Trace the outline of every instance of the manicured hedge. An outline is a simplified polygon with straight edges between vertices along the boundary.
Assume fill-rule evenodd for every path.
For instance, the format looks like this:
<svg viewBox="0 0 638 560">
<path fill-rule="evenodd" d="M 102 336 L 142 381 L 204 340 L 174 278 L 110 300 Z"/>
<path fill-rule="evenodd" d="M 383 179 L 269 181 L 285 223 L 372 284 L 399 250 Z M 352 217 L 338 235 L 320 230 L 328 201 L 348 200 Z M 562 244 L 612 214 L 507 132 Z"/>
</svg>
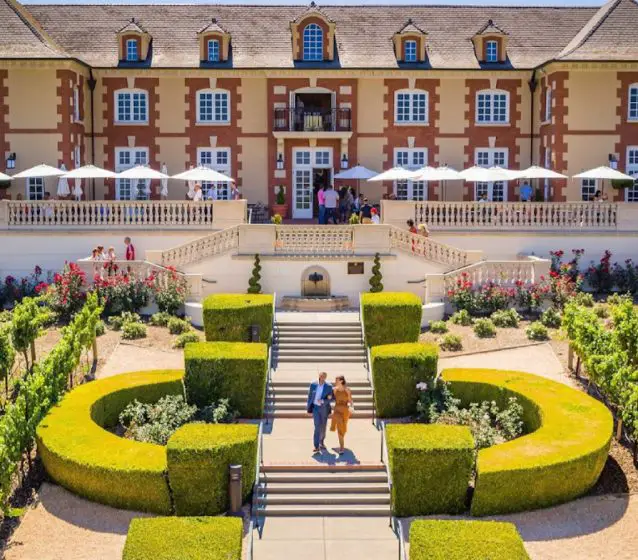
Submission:
<svg viewBox="0 0 638 560">
<path fill-rule="evenodd" d="M 605 406 L 582 392 L 542 377 L 520 372 L 480 369 L 451 369 L 443 372 L 443 378 L 451 383 L 451 390 L 464 404 L 485 400 L 494 400 L 503 405 L 509 396 L 515 396 L 523 407 L 526 435 L 506 443 L 480 450 L 478 454 L 476 483 L 470 512 L 477 516 L 507 513 L 545 507 L 569 501 L 587 492 L 596 482 L 607 459 L 613 427 L 611 414 Z"/>
<path fill-rule="evenodd" d="M 54 481 L 80 496 L 115 507 L 165 514 L 172 512 L 169 490 L 165 477 L 166 455 L 164 447 L 154 444 L 137 442 L 120 437 L 103 429 L 117 425 L 119 413 L 134 399 L 144 402 L 154 402 L 169 394 L 183 394 L 182 371 L 160 370 L 124 374 L 92 382 L 78 387 L 64 397 L 39 424 L 37 431 L 38 450 L 49 475 Z"/>
<path fill-rule="evenodd" d="M 266 344 L 257 343 L 202 342 L 187 344 L 184 351 L 186 372 L 184 378 L 187 401 L 201 407 L 221 398 L 229 398 L 232 406 L 239 411 L 242 418 L 260 418 L 263 413 L 267 375 L 267 360 L 268 352 Z"/>
<path fill-rule="evenodd" d="M 459 513 L 465 510 L 466 496 L 474 462 L 474 441 L 469 428 L 462 426 L 414 424 L 393 424 L 387 426 L 387 441 L 392 480 L 392 506 L 394 514 L 400 517 L 441 513 Z"/>
<path fill-rule="evenodd" d="M 365 328 L 366 342 L 368 346 L 417 341 L 420 333 L 422 306 L 421 300 L 414 294 L 405 292 L 382 292 L 380 293 L 363 293 L 361 298 L 363 322 Z"/>
<path fill-rule="evenodd" d="M 418 520 L 412 522 L 410 529 L 410 560 L 530 560 L 522 540 L 514 524 L 510 523 L 487 521 L 443 520 Z"/>
<path fill-rule="evenodd" d="M 375 392 L 375 403 L 377 415 L 383 418 L 407 416 L 415 413 L 418 396 L 416 384 L 420 382 L 432 383 L 437 376 L 438 352 L 438 347 L 434 345 L 415 343 L 405 343 L 374 346 L 371 351 L 372 369 Z"/>
<path fill-rule="evenodd" d="M 266 294 L 216 294 L 206 297 L 203 303 L 203 311 L 204 327 L 207 341 L 250 342 L 250 326 L 255 325 L 259 326 L 260 336 L 260 342 L 270 343 L 273 317 L 273 296 Z"/>
<path fill-rule="evenodd" d="M 229 517 L 166 517 L 164 518 L 136 518 L 131 521 L 123 553 L 122 560 L 241 560 L 243 528 L 241 519 Z"/>
<path fill-rule="evenodd" d="M 255 477 L 258 429 L 256 425 L 242 424 L 225 425 L 215 424 L 187 424 L 178 429 L 169 440 L 167 446 L 168 472 L 176 515 L 215 515 L 227 511 L 229 504 L 228 500 L 229 468 L 230 464 L 239 464 L 243 465 L 242 478 L 243 498 L 250 494 Z"/>
</svg>

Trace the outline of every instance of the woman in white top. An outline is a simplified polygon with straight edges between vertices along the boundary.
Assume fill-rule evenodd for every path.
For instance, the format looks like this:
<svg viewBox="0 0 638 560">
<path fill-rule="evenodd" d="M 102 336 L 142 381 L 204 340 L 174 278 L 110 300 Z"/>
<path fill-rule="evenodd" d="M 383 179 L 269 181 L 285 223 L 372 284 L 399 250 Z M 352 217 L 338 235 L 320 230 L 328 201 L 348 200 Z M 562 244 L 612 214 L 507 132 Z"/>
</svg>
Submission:
<svg viewBox="0 0 638 560">
<path fill-rule="evenodd" d="M 201 184 L 197 183 L 196 183 L 194 188 L 193 201 L 202 201 L 203 199 L 203 194 Z"/>
</svg>

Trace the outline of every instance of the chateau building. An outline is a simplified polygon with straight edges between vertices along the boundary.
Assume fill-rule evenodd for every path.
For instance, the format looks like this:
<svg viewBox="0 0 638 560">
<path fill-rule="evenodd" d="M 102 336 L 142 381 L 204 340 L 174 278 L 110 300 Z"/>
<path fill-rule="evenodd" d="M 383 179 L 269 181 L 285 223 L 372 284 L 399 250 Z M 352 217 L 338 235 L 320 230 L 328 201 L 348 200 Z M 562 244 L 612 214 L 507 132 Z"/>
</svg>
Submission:
<svg viewBox="0 0 638 560">
<path fill-rule="evenodd" d="M 279 186 L 284 189 L 290 218 L 316 217 L 314 190 L 342 169 L 359 164 L 378 171 L 392 167 L 498 165 L 518 170 L 535 163 L 569 175 L 612 161 L 621 171 L 638 175 L 638 4 L 633 0 L 613 0 L 601 7 L 330 6 L 152 5 L 21 5 L 15 0 L 0 0 L 0 153 L 10 174 L 42 162 L 70 169 L 88 163 L 119 171 L 140 163 L 175 173 L 200 163 L 235 177 L 242 196 L 252 203 L 273 204 Z M 392 192 L 401 200 L 473 200 L 485 193 L 491 201 L 519 200 L 516 183 L 409 182 L 365 183 L 361 188 L 372 201 Z M 539 192 L 552 201 L 588 200 L 598 187 L 595 181 L 567 180 L 540 186 Z M 136 186 L 125 180 L 100 180 L 83 184 L 86 199 L 130 199 L 139 196 Z M 5 198 L 37 199 L 55 188 L 55 181 L 29 178 L 0 189 Z M 612 201 L 638 201 L 638 182 L 610 191 Z M 182 182 L 169 182 L 169 199 L 184 199 L 187 190 Z M 160 198 L 160 182 L 153 182 L 147 191 L 150 198 Z M 219 198 L 229 196 L 229 187 L 220 185 Z"/>
</svg>

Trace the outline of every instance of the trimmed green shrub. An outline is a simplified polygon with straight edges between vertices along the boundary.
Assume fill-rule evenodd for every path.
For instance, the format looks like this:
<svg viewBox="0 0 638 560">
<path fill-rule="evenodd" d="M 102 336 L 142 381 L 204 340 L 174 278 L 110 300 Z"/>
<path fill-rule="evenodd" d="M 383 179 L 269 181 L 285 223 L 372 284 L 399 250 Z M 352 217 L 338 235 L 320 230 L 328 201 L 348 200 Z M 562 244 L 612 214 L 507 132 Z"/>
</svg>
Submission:
<svg viewBox="0 0 638 560">
<path fill-rule="evenodd" d="M 229 398 L 232 407 L 238 410 L 242 418 L 260 418 L 263 412 L 267 374 L 267 345 L 258 343 L 226 342 L 200 342 L 186 345 L 184 353 L 186 373 L 184 379 L 187 401 L 199 407 L 203 407 L 222 398 Z"/>
<path fill-rule="evenodd" d="M 496 328 L 494 324 L 490 319 L 482 318 L 475 321 L 473 328 L 475 335 L 479 338 L 488 338 L 496 336 Z"/>
<path fill-rule="evenodd" d="M 170 334 L 176 335 L 183 334 L 191 330 L 191 326 L 189 321 L 175 317 L 173 317 L 167 322 L 167 326 Z"/>
<path fill-rule="evenodd" d="M 541 341 L 548 340 L 549 336 L 547 328 L 542 322 L 538 321 L 532 323 L 527 327 L 526 332 L 527 338 L 530 340 Z"/>
<path fill-rule="evenodd" d="M 380 256 L 377 252 L 374 257 L 372 269 L 371 270 L 372 274 L 369 280 L 370 288 L 370 293 L 377 293 L 382 292 L 384 287 L 382 281 L 381 265 L 380 260 Z"/>
<path fill-rule="evenodd" d="M 96 323 L 95 329 L 95 333 L 97 337 L 104 335 L 106 331 L 106 327 L 104 321 L 100 320 L 99 319 Z"/>
<path fill-rule="evenodd" d="M 125 322 L 122 328 L 122 338 L 128 340 L 144 338 L 147 336 L 147 332 L 146 327 L 143 323 L 137 322 Z"/>
<path fill-rule="evenodd" d="M 241 560 L 243 529 L 241 519 L 230 517 L 166 517 L 164 518 L 136 518 L 131 521 L 123 553 L 122 560 Z"/>
<path fill-rule="evenodd" d="M 465 326 L 470 326 L 473 324 L 474 320 L 470 314 L 465 308 L 456 312 L 450 317 L 450 321 L 454 324 Z"/>
<path fill-rule="evenodd" d="M 430 322 L 429 327 L 430 332 L 438 334 L 443 334 L 448 332 L 448 327 L 446 322 L 444 321 L 434 321 Z"/>
<path fill-rule="evenodd" d="M 207 341 L 249 342 L 251 325 L 256 325 L 259 329 L 260 342 L 270 344 L 273 316 L 273 296 L 266 294 L 216 294 L 206 297 L 203 304 L 204 327 Z"/>
<path fill-rule="evenodd" d="M 162 327 L 166 327 L 169 321 L 173 316 L 166 312 L 157 312 L 150 317 L 150 324 L 154 326 Z"/>
<path fill-rule="evenodd" d="M 173 348 L 184 348 L 188 343 L 192 343 L 201 342 L 200 336 L 197 332 L 193 331 L 189 331 L 179 335 L 175 340 L 173 344 Z"/>
<path fill-rule="evenodd" d="M 366 338 L 367 346 L 417 341 L 420 333 L 422 306 L 421 301 L 415 294 L 404 292 L 385 292 L 383 293 L 365 293 L 361 295 L 362 314 Z"/>
<path fill-rule="evenodd" d="M 605 305 L 598 305 L 594 307 L 594 311 L 597 316 L 598 317 L 604 319 L 609 317 L 609 308 Z"/>
<path fill-rule="evenodd" d="M 392 506 L 394 514 L 400 517 L 441 513 L 460 513 L 466 509 L 466 497 L 474 463 L 474 442 L 469 428 L 462 426 L 450 426 L 434 424 L 392 424 L 387 426 L 387 441 L 392 480 Z"/>
<path fill-rule="evenodd" d="M 462 340 L 462 336 L 455 334 L 449 333 L 444 335 L 439 343 L 439 347 L 443 350 L 452 351 L 459 351 L 463 349 Z"/>
<path fill-rule="evenodd" d="M 596 482 L 606 462 L 610 444 L 613 424 L 611 413 L 604 405 L 580 391 L 542 377 L 520 372 L 483 369 L 450 369 L 443 372 L 443 378 L 450 383 L 451 392 L 464 403 L 495 400 L 500 407 L 506 406 L 508 397 L 515 397 L 523 408 L 524 436 L 496 446 L 480 450 L 478 454 L 476 482 L 470 512 L 478 516 L 508 513 L 546 507 L 571 500 L 587 492 Z"/>
<path fill-rule="evenodd" d="M 419 382 L 432 382 L 437 375 L 438 355 L 438 349 L 435 345 L 416 343 L 405 343 L 374 346 L 371 351 L 372 371 L 375 390 L 374 394 L 377 415 L 383 418 L 404 416 L 415 414 L 418 397 L 416 386 Z"/>
<path fill-rule="evenodd" d="M 592 294 L 587 292 L 577 292 L 570 301 L 570 303 L 574 303 L 578 305 L 585 307 L 590 307 L 590 308 L 594 307 L 595 303 L 594 299 Z"/>
<path fill-rule="evenodd" d="M 251 278 L 249 280 L 249 285 L 247 293 L 252 294 L 260 294 L 262 288 L 260 283 L 261 277 L 260 273 L 262 268 L 260 264 L 260 258 L 258 254 L 256 254 Z"/>
<path fill-rule="evenodd" d="M 40 423 L 37 429 L 38 450 L 48 474 L 56 483 L 85 498 L 115 507 L 169 515 L 171 508 L 169 490 L 165 476 L 167 466 L 165 448 L 154 444 L 137 442 L 120 437 L 103 428 L 117 426 L 119 414 L 134 398 L 141 402 L 155 402 L 167 395 L 183 395 L 182 370 L 161 370 L 131 373 L 110 377 L 79 386 L 63 398 L 59 405 L 54 407 Z"/>
<path fill-rule="evenodd" d="M 562 321 L 560 313 L 554 307 L 550 307 L 545 311 L 541 314 L 540 321 L 542 324 L 548 328 L 552 328 L 556 329 L 560 328 Z"/>
<path fill-rule="evenodd" d="M 244 500 L 250 494 L 255 477 L 258 429 L 257 425 L 241 424 L 228 425 L 198 424 L 187 424 L 176 431 L 168 441 L 167 450 L 168 472 L 176 515 L 216 515 L 227 511 L 229 504 L 228 492 L 229 478 L 229 465 L 234 464 L 242 464 L 242 491 Z"/>
<path fill-rule="evenodd" d="M 493 521 L 443 520 L 415 520 L 410 527 L 410 560 L 529 560 L 524 544 L 514 524 Z"/>
<path fill-rule="evenodd" d="M 499 310 L 494 312 L 490 317 L 493 323 L 496 327 L 503 328 L 518 328 L 520 319 L 518 312 L 514 308 L 510 308 L 506 310 Z"/>
</svg>

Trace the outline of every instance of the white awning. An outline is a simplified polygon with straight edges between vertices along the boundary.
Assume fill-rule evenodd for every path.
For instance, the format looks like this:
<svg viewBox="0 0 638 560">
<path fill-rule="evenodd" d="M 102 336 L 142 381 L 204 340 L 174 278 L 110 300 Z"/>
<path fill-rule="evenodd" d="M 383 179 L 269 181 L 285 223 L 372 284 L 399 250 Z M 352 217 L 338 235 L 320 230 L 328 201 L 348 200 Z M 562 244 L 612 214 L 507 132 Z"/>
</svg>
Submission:
<svg viewBox="0 0 638 560">
<path fill-rule="evenodd" d="M 352 180 L 369 179 L 379 174 L 378 173 L 358 164 L 357 166 L 351 168 L 340 172 L 335 175 L 334 179 Z"/>
<path fill-rule="evenodd" d="M 92 179 L 113 178 L 118 177 L 116 173 L 89 164 L 79 168 L 77 168 L 65 174 L 63 178 L 70 179 Z"/>
<path fill-rule="evenodd" d="M 138 165 L 116 175 L 118 179 L 147 180 L 164 179 L 168 178 L 168 176 L 147 166 Z"/>
<path fill-rule="evenodd" d="M 548 169 L 538 166 L 533 165 L 517 173 L 517 177 L 520 179 L 563 179 L 568 177 L 552 170 Z"/>
<path fill-rule="evenodd" d="M 190 181 L 226 182 L 235 182 L 234 179 L 210 168 L 199 166 L 178 174 L 171 177 L 172 179 Z"/>
<path fill-rule="evenodd" d="M 616 180 L 635 180 L 636 178 L 606 166 L 601 166 L 581 173 L 573 176 L 573 178 L 588 179 L 603 179 Z"/>
<path fill-rule="evenodd" d="M 65 175 L 65 171 L 59 169 L 45 164 L 41 164 L 23 171 L 13 176 L 14 179 L 31 178 L 36 178 L 57 177 Z"/>
<path fill-rule="evenodd" d="M 368 179 L 371 182 L 386 181 L 409 180 L 413 180 L 415 176 L 415 171 L 411 171 L 400 167 L 394 167 Z"/>
<path fill-rule="evenodd" d="M 422 181 L 437 181 L 460 180 L 462 178 L 459 172 L 446 166 L 442 166 L 437 168 L 427 166 L 416 171 L 415 176 L 413 180 Z"/>
<path fill-rule="evenodd" d="M 458 173 L 462 179 L 469 182 L 482 182 L 503 181 L 507 181 L 511 179 L 510 175 L 502 170 L 494 168 L 486 168 L 478 166 L 474 166 Z"/>
</svg>

